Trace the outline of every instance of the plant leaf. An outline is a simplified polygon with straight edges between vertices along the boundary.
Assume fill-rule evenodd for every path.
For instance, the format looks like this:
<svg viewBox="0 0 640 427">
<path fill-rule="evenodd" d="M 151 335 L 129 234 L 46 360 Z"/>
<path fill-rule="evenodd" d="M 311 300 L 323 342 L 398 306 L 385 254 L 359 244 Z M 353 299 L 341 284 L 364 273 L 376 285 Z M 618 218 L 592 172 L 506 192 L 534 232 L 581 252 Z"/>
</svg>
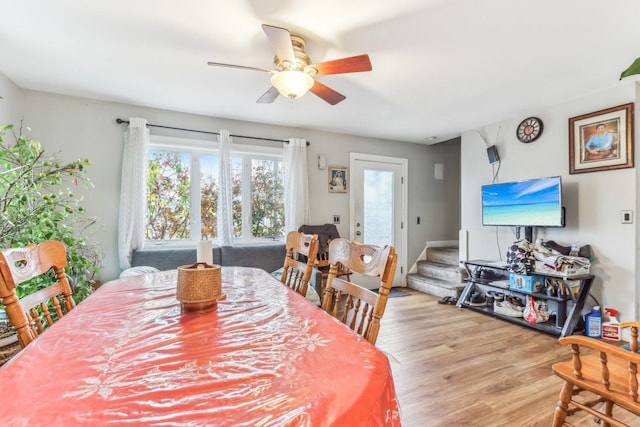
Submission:
<svg viewBox="0 0 640 427">
<path fill-rule="evenodd" d="M 637 74 L 640 74 L 640 58 L 637 58 L 627 69 L 622 72 L 620 76 L 620 80 L 621 80 L 626 77 Z"/>
</svg>

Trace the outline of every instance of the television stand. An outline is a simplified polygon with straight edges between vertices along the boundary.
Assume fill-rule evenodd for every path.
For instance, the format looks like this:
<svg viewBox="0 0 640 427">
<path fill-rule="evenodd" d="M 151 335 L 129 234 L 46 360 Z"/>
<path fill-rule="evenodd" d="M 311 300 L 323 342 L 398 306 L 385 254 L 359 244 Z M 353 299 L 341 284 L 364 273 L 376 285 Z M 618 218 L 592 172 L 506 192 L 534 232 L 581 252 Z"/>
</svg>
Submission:
<svg viewBox="0 0 640 427">
<path fill-rule="evenodd" d="M 524 226 L 525 232 L 524 238 L 528 241 L 528 242 L 533 243 L 533 226 Z M 516 230 L 516 238 L 519 239 L 521 238 L 520 228 L 523 226 L 518 226 Z"/>
<path fill-rule="evenodd" d="M 528 242 L 533 243 L 533 227 L 531 226 L 525 226 L 525 238 Z"/>
<path fill-rule="evenodd" d="M 534 272 L 530 275 L 540 276 L 547 280 L 561 284 L 564 288 L 569 290 L 569 294 L 555 295 L 550 295 L 541 291 L 529 293 L 521 290 L 510 288 L 508 283 L 509 273 L 505 262 L 481 260 L 464 261 L 468 274 L 467 283 L 460 296 L 456 305 L 460 308 L 466 308 L 507 321 L 531 328 L 556 336 L 562 337 L 573 334 L 581 317 L 581 313 L 590 291 L 595 276 L 591 274 L 575 275 L 569 275 Z M 488 289 L 521 298 L 531 295 L 535 300 L 543 300 L 547 302 L 550 312 L 555 312 L 555 322 L 530 323 L 521 317 L 510 317 L 494 312 L 494 306 L 476 306 L 470 304 L 470 298 L 473 291 L 479 291 L 486 296 Z"/>
</svg>

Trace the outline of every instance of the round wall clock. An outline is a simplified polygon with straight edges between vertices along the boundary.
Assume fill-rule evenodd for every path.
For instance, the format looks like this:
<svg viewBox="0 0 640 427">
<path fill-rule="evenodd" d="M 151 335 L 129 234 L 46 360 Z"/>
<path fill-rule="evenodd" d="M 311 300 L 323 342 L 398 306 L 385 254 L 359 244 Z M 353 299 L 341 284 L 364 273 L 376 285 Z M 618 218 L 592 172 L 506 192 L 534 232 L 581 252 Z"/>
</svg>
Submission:
<svg viewBox="0 0 640 427">
<path fill-rule="evenodd" d="M 539 138 L 542 133 L 543 129 L 543 124 L 540 118 L 534 117 L 530 117 L 525 119 L 519 124 L 517 128 L 516 133 L 518 140 L 524 143 L 529 143 L 534 141 Z"/>
</svg>

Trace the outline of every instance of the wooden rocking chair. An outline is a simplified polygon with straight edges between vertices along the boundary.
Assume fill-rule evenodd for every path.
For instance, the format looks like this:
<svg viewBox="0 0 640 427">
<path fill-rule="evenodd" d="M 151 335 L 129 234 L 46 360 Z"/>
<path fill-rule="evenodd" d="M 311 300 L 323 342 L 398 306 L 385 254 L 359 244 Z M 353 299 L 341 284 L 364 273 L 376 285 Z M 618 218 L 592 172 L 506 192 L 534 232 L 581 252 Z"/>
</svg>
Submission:
<svg viewBox="0 0 640 427">
<path fill-rule="evenodd" d="M 571 345 L 572 360 L 553 364 L 553 372 L 565 381 L 554 415 L 553 426 L 558 427 L 569 424 L 564 420 L 580 410 L 590 413 L 603 427 L 628 425 L 613 416 L 613 407 L 617 406 L 635 415 L 640 417 L 640 404 L 638 400 L 638 366 L 640 359 L 638 352 L 638 330 L 640 322 L 626 322 L 621 324 L 622 328 L 631 327 L 631 338 L 630 349 L 625 349 L 608 342 L 583 336 L 567 336 L 558 341 L 563 345 Z M 597 396 L 589 400 L 578 398 L 584 390 Z M 582 352 L 587 348 L 594 351 Z"/>
</svg>

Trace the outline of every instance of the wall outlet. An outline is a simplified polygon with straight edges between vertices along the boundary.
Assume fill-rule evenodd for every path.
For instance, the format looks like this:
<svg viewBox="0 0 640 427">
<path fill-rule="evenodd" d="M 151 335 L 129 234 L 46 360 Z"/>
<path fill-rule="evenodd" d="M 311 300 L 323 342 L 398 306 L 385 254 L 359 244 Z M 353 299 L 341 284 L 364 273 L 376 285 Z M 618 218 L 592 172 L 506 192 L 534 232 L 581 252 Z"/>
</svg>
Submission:
<svg viewBox="0 0 640 427">
<path fill-rule="evenodd" d="M 333 215 L 333 223 L 336 224 L 340 224 L 340 215 Z"/>
</svg>

